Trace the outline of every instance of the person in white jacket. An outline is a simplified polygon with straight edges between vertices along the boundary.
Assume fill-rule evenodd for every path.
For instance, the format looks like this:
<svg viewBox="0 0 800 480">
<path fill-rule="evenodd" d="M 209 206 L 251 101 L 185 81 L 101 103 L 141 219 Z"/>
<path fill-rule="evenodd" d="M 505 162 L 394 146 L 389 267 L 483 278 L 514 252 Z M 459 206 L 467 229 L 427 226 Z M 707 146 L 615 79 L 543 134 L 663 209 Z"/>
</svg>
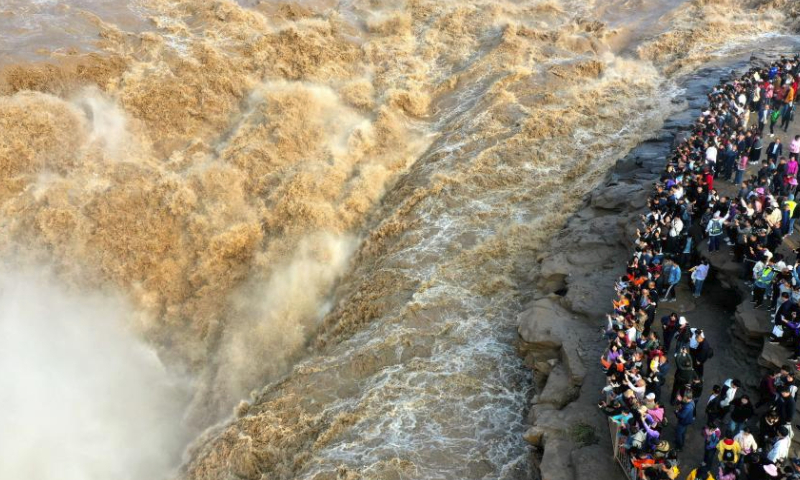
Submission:
<svg viewBox="0 0 800 480">
<path fill-rule="evenodd" d="M 775 464 L 778 465 L 788 457 L 791 440 L 787 426 L 781 426 L 778 430 L 778 439 L 774 444 L 772 448 L 767 455 L 768 459 Z"/>
<path fill-rule="evenodd" d="M 707 163 L 716 164 L 718 151 L 715 145 L 713 143 L 707 147 L 705 155 Z"/>
<path fill-rule="evenodd" d="M 675 238 L 680 236 L 684 228 L 684 224 L 680 217 L 676 217 L 672 219 L 668 233 L 669 237 Z"/>
<path fill-rule="evenodd" d="M 733 438 L 741 447 L 742 455 L 748 455 L 758 450 L 758 446 L 756 441 L 753 435 L 752 435 L 750 427 L 746 426 Z"/>
<path fill-rule="evenodd" d="M 727 379 L 723 384 L 722 394 L 721 392 L 722 397 L 720 401 L 720 406 L 723 412 L 722 417 L 726 415 L 730 408 L 732 402 L 736 396 L 738 389 L 741 385 L 741 382 L 737 379 Z"/>
</svg>

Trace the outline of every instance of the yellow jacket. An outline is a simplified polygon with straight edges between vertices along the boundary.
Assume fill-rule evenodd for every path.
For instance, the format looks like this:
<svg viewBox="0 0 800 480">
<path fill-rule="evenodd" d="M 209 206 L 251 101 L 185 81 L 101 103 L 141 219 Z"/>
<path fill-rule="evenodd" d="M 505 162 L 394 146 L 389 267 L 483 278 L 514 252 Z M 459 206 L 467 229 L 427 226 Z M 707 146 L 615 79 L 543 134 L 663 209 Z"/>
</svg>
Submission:
<svg viewBox="0 0 800 480">
<path fill-rule="evenodd" d="M 693 469 L 688 475 L 685 480 L 714 480 L 713 476 L 709 471 L 705 479 L 698 479 L 697 477 L 698 469 Z"/>
<path fill-rule="evenodd" d="M 790 216 L 794 214 L 794 211 L 797 205 L 797 203 L 793 201 L 786 201 L 785 204 L 789 206 L 789 208 Z"/>
</svg>

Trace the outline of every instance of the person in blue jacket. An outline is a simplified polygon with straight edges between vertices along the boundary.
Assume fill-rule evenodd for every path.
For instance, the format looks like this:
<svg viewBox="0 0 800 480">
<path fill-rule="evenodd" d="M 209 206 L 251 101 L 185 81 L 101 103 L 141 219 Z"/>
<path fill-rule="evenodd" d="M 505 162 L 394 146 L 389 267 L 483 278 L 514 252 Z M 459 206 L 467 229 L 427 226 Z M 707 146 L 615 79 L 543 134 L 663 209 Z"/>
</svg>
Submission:
<svg viewBox="0 0 800 480">
<path fill-rule="evenodd" d="M 677 300 L 676 291 L 677 287 L 680 282 L 682 273 L 679 265 L 675 261 L 670 260 L 669 262 L 671 267 L 668 272 L 667 280 L 668 286 L 665 296 L 665 302 L 674 302 Z"/>
<path fill-rule="evenodd" d="M 685 437 L 688 427 L 694 423 L 695 419 L 695 404 L 690 393 L 687 393 L 683 398 L 678 408 L 675 413 L 677 418 L 675 447 L 678 451 L 682 450 L 685 443 Z"/>
</svg>

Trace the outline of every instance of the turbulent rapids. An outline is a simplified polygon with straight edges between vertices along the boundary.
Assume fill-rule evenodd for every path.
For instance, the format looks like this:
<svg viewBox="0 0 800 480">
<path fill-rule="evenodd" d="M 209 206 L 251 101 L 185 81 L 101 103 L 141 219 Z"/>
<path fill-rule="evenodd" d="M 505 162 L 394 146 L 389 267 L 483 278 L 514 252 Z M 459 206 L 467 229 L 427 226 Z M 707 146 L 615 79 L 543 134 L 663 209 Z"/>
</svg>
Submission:
<svg viewBox="0 0 800 480">
<path fill-rule="evenodd" d="M 162 467 L 115 478 L 257 479 L 402 478 L 447 479 L 532 477 L 531 453 L 522 438 L 530 378 L 515 350 L 515 316 L 530 298 L 534 281 L 530 274 L 545 243 L 614 162 L 657 127 L 674 106 L 676 77 L 765 34 L 777 35 L 796 27 L 796 1 L 675 0 L 545 1 L 344 0 L 239 2 L 202 0 L 163 0 L 36 2 L 13 0 L 0 6 L 0 247 L 5 277 L 47 278 L 45 292 L 31 301 L 47 304 L 54 297 L 70 298 L 38 312 L 15 308 L 15 289 L 37 290 L 39 281 L 2 281 L 4 309 L 3 331 L 12 332 L 30 316 L 40 318 L 30 338 L 36 338 L 54 312 L 73 309 L 86 313 L 77 322 L 89 331 L 113 320 L 115 334 L 133 337 L 119 351 L 142 369 L 161 368 L 140 350 L 152 347 L 166 370 L 136 379 L 142 403 L 162 412 L 143 415 L 155 439 L 119 448 L 142 448 L 136 461 Z M 105 306 L 80 311 L 80 298 L 113 298 L 114 316 Z M 83 480 L 116 474 L 91 468 L 90 461 L 70 478 Z M 0 462 L 0 478 L 29 477 L 17 464 Z M 124 399 L 100 392 L 84 401 L 103 407 Z M 50 462 L 34 447 L 17 455 L 32 462 Z M 116 352 L 98 348 L 94 363 L 104 364 Z M 185 448 L 183 459 L 162 460 L 166 450 Z M 1 358 L 0 374 L 26 360 Z M 103 338 L 73 345 L 83 352 Z M 153 377 L 165 388 L 148 388 Z M 36 426 L 47 438 L 47 423 Z"/>
</svg>

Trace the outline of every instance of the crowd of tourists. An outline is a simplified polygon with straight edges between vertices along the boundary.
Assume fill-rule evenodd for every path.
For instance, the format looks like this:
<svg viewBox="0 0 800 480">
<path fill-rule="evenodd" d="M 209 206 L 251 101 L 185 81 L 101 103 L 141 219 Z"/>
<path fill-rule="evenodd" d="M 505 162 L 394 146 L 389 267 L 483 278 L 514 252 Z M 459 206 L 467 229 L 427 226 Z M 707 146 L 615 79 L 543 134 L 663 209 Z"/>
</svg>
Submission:
<svg viewBox="0 0 800 480">
<path fill-rule="evenodd" d="M 738 80 L 720 82 L 708 96 L 708 106 L 673 152 L 650 198 L 625 275 L 618 278 L 612 314 L 607 315 L 604 337 L 609 343 L 600 361 L 607 380 L 599 406 L 617 427 L 617 452 L 630 476 L 645 479 L 674 479 L 684 475 L 689 480 L 800 479 L 800 459 L 790 456 L 796 393 L 794 374 L 800 347 L 800 282 L 796 252 L 785 256 L 778 252 L 800 213 L 795 201 L 800 135 L 790 140 L 786 151 L 779 136 L 791 127 L 800 71 L 800 56 L 780 59 L 768 67 L 752 68 Z M 734 372 L 722 383 L 707 386 L 704 381 L 706 363 L 714 361 L 713 340 L 686 315 L 676 313 L 659 314 L 659 305 L 676 301 L 681 283 L 689 283 L 691 295 L 700 300 L 712 264 L 706 257 L 725 257 L 725 252 L 741 265 L 742 280 L 751 286 L 753 307 L 764 310 L 773 323 L 772 335 L 766 340 L 786 346 L 787 364 L 779 371 L 766 374 L 752 398 Z M 684 465 L 681 453 L 689 436 L 703 439 L 704 459 L 699 465 Z M 736 195 L 720 195 L 714 185 L 723 181 L 735 185 Z"/>
</svg>

